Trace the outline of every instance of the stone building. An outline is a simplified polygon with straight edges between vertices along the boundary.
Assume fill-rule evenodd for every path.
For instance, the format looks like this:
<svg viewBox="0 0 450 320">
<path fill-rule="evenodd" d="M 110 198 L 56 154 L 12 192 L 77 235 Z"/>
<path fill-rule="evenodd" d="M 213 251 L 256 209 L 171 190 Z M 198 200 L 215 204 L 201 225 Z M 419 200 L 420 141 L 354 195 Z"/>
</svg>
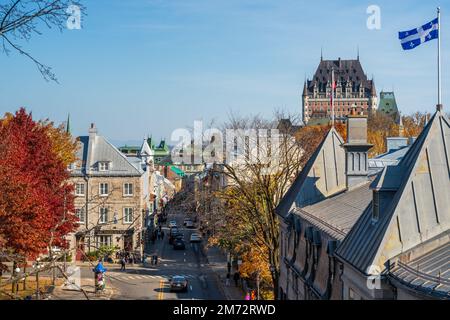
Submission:
<svg viewBox="0 0 450 320">
<path fill-rule="evenodd" d="M 285 196 L 277 209 L 280 220 L 281 267 L 280 272 L 280 296 L 284 299 L 446 299 L 450 299 L 450 204 L 448 196 L 450 188 L 450 164 L 449 160 L 450 122 L 439 107 L 434 116 L 411 145 L 397 149 L 395 158 L 380 161 L 386 166 L 379 170 L 368 165 L 367 152 L 371 146 L 367 144 L 367 119 L 361 115 L 349 115 L 347 129 L 348 141 L 344 143 L 335 130 L 331 129 L 310 159 Z"/>
<path fill-rule="evenodd" d="M 79 226 L 77 231 L 73 236 L 71 246 L 76 252 L 76 260 L 82 260 L 85 252 L 94 251 L 103 246 L 112 246 L 141 255 L 143 249 L 142 242 L 145 226 L 150 204 L 149 189 L 149 174 L 145 158 L 133 157 L 126 157 L 114 146 L 98 133 L 96 127 L 92 123 L 88 136 L 81 136 L 77 138 L 79 147 L 77 156 L 78 160 L 71 166 L 71 180 L 75 187 L 75 212 L 79 219 Z"/>
<path fill-rule="evenodd" d="M 359 219 L 337 250 L 335 255 L 343 265 L 343 299 L 450 299 L 450 148 L 450 121 L 442 110 L 442 106 L 438 106 L 436 112 L 401 160 L 396 166 L 386 166 L 371 184 L 372 202 L 363 212 Z"/>
<path fill-rule="evenodd" d="M 342 295 L 340 276 L 340 270 L 334 252 L 339 242 L 343 240 L 364 209 L 370 201 L 367 153 L 371 146 L 367 144 L 366 135 L 367 117 L 363 115 L 353 115 L 348 118 L 348 140 L 346 144 L 335 129 L 331 128 L 328 133 L 309 160 L 284 197 L 277 209 L 280 219 L 280 234 L 281 260 L 280 273 L 280 296 L 284 299 L 300 300 L 307 299 L 341 299 Z"/>
<path fill-rule="evenodd" d="M 356 60 L 342 60 L 339 58 L 336 60 L 323 60 L 322 57 L 318 67 L 312 79 L 307 79 L 304 84 L 302 98 L 303 124 L 322 123 L 328 123 L 331 118 L 332 69 L 334 72 L 334 78 L 336 85 L 334 97 L 334 108 L 336 121 L 345 121 L 345 117 L 349 114 L 351 109 L 355 107 L 358 113 L 362 111 L 365 115 L 377 109 L 378 101 L 374 81 L 373 79 L 369 80 L 364 72 L 358 57 Z"/>
</svg>

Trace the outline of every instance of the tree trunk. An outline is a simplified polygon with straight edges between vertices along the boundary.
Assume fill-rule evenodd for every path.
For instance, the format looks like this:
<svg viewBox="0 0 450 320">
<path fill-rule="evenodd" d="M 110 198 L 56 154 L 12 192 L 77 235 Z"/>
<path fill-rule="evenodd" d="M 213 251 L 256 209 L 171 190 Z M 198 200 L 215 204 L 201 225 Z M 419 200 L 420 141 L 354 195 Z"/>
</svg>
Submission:
<svg viewBox="0 0 450 320">
<path fill-rule="evenodd" d="M 271 270 L 272 281 L 273 285 L 273 289 L 274 299 L 277 300 L 279 299 L 279 283 L 280 271 L 279 256 L 278 254 L 279 250 L 269 250 L 269 259 L 270 265 L 273 270 Z"/>
<path fill-rule="evenodd" d="M 26 284 L 27 278 L 26 276 L 23 281 L 23 290 L 25 291 L 27 288 Z M 24 267 L 23 273 L 24 272 L 25 275 L 26 273 L 26 269 L 27 265 L 26 267 L 26 261 Z"/>
<path fill-rule="evenodd" d="M 15 260 L 13 263 L 12 272 L 11 271 L 12 278 L 14 278 L 16 274 L 15 269 L 17 268 L 17 264 Z M 12 283 L 12 287 L 11 290 L 13 295 L 15 293 L 16 285 L 16 281 L 13 281 Z"/>
</svg>

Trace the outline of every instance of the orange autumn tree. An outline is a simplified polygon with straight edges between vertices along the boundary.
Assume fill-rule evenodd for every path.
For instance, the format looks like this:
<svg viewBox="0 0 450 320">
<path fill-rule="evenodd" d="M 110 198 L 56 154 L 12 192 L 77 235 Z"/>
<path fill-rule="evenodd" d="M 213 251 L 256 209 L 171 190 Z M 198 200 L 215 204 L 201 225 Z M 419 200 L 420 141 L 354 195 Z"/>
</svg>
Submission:
<svg viewBox="0 0 450 320">
<path fill-rule="evenodd" d="M 211 242 L 225 248 L 234 255 L 238 255 L 242 261 L 241 270 L 242 275 L 255 279 L 255 275 L 259 274 L 264 297 L 277 299 L 280 264 L 279 232 L 278 217 L 275 210 L 293 181 L 328 131 L 330 127 L 316 126 L 302 127 L 293 135 L 282 135 L 278 150 L 272 150 L 279 157 L 276 166 L 266 166 L 258 162 L 249 162 L 246 158 L 236 162 L 224 164 L 222 172 L 228 181 L 227 187 L 215 192 L 213 198 L 220 199 L 222 204 L 220 213 L 221 223 L 215 229 Z M 255 117 L 246 119 L 234 118 L 228 127 L 233 129 L 264 128 L 273 128 L 275 123 Z M 344 126 L 336 125 L 337 130 L 345 136 Z"/>
<path fill-rule="evenodd" d="M 8 251 L 20 256 L 24 259 L 32 259 L 45 252 L 52 246 L 67 247 L 65 236 L 75 228 L 76 217 L 72 214 L 74 210 L 72 193 L 73 187 L 68 181 L 70 175 L 62 156 L 56 152 L 55 140 L 51 138 L 52 129 L 49 124 L 44 125 L 33 120 L 31 115 L 22 108 L 13 115 L 7 114 L 0 122 L 0 152 L 2 156 L 0 160 L 0 238 L 2 242 L 2 251 Z"/>
</svg>

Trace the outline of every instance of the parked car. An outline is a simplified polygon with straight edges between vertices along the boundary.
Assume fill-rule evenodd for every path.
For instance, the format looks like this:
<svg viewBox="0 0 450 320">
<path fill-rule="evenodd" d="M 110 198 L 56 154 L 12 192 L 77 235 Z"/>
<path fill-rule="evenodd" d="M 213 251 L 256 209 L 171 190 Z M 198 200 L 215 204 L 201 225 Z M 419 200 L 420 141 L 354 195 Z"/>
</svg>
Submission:
<svg viewBox="0 0 450 320">
<path fill-rule="evenodd" d="M 174 227 L 170 229 L 170 231 L 169 235 L 172 236 L 179 233 L 179 229 L 176 227 Z"/>
<path fill-rule="evenodd" d="M 195 232 L 191 234 L 190 238 L 190 242 L 193 243 L 198 243 L 202 241 L 202 236 L 198 233 Z"/>
<path fill-rule="evenodd" d="M 174 239 L 173 244 L 173 249 L 176 250 L 185 250 L 185 242 L 181 239 Z"/>
<path fill-rule="evenodd" d="M 182 292 L 187 292 L 188 290 L 188 280 L 183 276 L 174 276 L 174 277 L 170 279 L 170 290 L 171 292 L 175 291 Z"/>
<path fill-rule="evenodd" d="M 177 222 L 175 220 L 171 220 L 169 223 L 169 228 L 177 227 Z"/>
<path fill-rule="evenodd" d="M 194 222 L 190 220 L 186 222 L 185 227 L 187 228 L 191 228 L 189 229 L 195 228 Z"/>
<path fill-rule="evenodd" d="M 193 221 L 189 218 L 185 218 L 183 224 L 185 227 L 186 225 L 190 220 L 191 222 Z"/>
</svg>

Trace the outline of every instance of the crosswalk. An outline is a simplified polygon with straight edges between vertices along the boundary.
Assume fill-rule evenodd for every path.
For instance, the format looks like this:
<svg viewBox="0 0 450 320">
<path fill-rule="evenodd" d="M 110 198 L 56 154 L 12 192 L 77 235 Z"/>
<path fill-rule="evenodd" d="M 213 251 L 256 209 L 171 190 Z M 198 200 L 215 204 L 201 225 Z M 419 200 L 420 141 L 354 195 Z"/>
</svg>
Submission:
<svg viewBox="0 0 450 320">
<path fill-rule="evenodd" d="M 114 280 L 115 279 L 125 281 L 133 281 L 140 280 L 140 281 L 147 280 L 155 280 L 162 281 L 160 280 L 166 281 L 175 276 L 181 276 L 179 275 L 181 274 L 165 275 L 150 275 L 136 274 L 116 273 L 110 272 L 105 275 L 109 277 Z M 193 279 L 197 277 L 195 275 L 180 275 L 186 277 L 188 279 Z"/>
</svg>

